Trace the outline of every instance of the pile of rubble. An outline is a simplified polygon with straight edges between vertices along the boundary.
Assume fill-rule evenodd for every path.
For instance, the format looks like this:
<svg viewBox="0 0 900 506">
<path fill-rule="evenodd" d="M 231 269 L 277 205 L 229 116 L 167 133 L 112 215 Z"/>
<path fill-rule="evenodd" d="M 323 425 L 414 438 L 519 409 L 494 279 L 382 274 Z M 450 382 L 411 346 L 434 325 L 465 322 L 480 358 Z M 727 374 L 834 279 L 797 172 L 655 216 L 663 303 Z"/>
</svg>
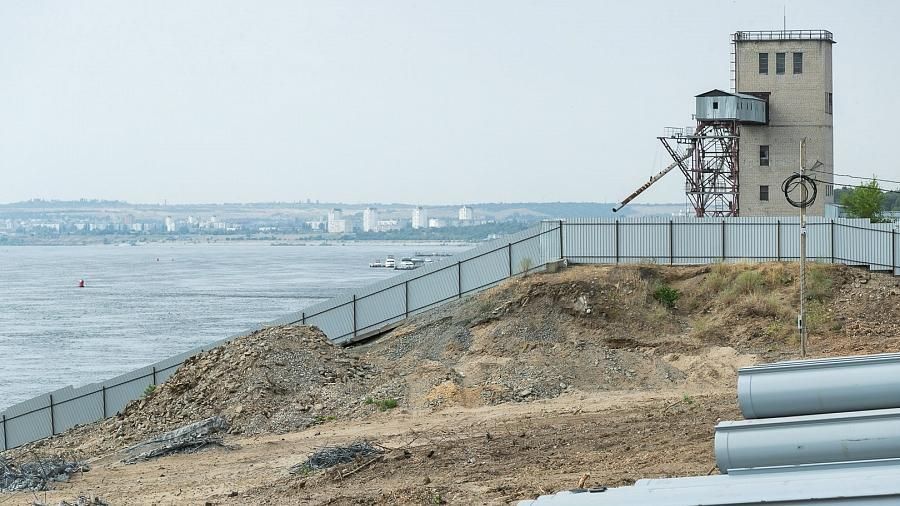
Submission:
<svg viewBox="0 0 900 506">
<path fill-rule="evenodd" d="M 41 491 L 48 490 L 52 482 L 65 482 L 75 473 L 89 471 L 89 466 L 84 463 L 71 460 L 58 456 L 35 460 L 21 461 L 17 462 L 0 456 L 0 492 L 33 491 Z"/>
<path fill-rule="evenodd" d="M 329 343 L 324 333 L 314 327 L 285 326 L 267 328 L 236 339 L 226 344 L 188 359 L 177 372 L 148 396 L 129 405 L 123 414 L 113 421 L 117 437 L 157 433 L 214 416 L 221 416 L 230 424 L 229 432 L 242 434 L 277 433 L 300 430 L 325 420 L 352 414 L 365 396 L 378 373 L 375 368 Z"/>
</svg>

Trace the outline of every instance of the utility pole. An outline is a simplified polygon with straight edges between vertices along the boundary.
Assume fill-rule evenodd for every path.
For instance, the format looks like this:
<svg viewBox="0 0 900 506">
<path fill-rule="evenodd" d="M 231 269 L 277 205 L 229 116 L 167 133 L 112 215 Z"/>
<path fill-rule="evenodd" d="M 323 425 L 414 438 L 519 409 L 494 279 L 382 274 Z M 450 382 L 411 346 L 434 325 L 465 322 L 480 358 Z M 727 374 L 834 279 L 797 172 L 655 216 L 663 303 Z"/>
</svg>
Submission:
<svg viewBox="0 0 900 506">
<path fill-rule="evenodd" d="M 807 347 L 807 337 L 805 305 L 806 278 L 806 240 L 807 236 L 806 223 L 806 205 L 800 206 L 800 234 L 799 238 L 800 264 L 800 309 L 798 319 L 798 328 L 800 335 L 800 347 L 801 357 L 805 358 Z M 801 194 L 801 201 L 806 201 L 808 192 L 804 178 L 804 172 L 806 144 L 805 136 L 800 142 L 800 165 L 799 169 Z"/>
</svg>

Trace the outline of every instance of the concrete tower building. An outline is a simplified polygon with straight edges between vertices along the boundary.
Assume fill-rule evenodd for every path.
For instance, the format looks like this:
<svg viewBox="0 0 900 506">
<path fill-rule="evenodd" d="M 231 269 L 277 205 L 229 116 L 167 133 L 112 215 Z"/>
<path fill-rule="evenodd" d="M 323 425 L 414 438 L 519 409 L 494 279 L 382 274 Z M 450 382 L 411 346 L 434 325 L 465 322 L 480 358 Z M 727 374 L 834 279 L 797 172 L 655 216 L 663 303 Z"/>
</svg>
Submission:
<svg viewBox="0 0 900 506">
<path fill-rule="evenodd" d="M 369 207 L 365 209 L 363 213 L 363 232 L 373 232 L 377 231 L 379 218 L 377 209 Z"/>
<path fill-rule="evenodd" d="M 423 228 L 428 228 L 428 221 L 427 210 L 424 208 L 419 206 L 414 209 L 412 213 L 412 228 L 416 229 Z"/>
<path fill-rule="evenodd" d="M 767 100 L 767 122 L 763 124 L 744 124 L 739 127 L 739 216 L 792 215 L 798 211 L 787 203 L 781 191 L 781 185 L 785 178 L 799 170 L 801 139 L 806 138 L 805 169 L 810 170 L 819 161 L 821 165 L 807 174 L 821 182 L 817 183 L 818 195 L 816 202 L 806 211 L 811 215 L 824 215 L 826 204 L 833 204 L 833 108 L 832 61 L 833 33 L 823 30 L 789 30 L 785 31 L 740 31 L 733 34 L 734 52 L 734 91 Z"/>
</svg>

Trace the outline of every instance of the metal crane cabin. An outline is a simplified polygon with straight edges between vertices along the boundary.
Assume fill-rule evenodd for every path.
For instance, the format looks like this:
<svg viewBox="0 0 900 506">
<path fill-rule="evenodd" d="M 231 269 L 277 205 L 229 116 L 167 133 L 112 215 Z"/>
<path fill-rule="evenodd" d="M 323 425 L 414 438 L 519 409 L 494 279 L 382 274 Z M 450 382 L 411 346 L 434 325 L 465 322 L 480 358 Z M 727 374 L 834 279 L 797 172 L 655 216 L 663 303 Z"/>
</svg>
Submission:
<svg viewBox="0 0 900 506">
<path fill-rule="evenodd" d="M 740 125 L 745 124 L 764 124 L 768 123 L 766 93 L 762 97 L 740 93 L 730 93 L 715 89 L 696 96 L 696 126 L 692 129 L 669 129 L 668 135 L 658 138 L 675 161 L 623 200 L 613 211 L 617 212 L 639 195 L 675 168 L 679 168 L 685 177 L 685 192 L 696 217 L 730 217 L 739 215 L 739 153 Z"/>
</svg>

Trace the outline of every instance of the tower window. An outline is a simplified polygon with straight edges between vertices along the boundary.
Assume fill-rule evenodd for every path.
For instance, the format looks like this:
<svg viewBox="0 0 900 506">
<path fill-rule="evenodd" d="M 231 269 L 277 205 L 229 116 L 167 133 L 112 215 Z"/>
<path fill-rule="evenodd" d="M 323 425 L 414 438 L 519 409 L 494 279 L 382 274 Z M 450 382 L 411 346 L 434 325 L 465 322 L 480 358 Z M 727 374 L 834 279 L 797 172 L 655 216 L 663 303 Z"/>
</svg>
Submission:
<svg viewBox="0 0 900 506">
<path fill-rule="evenodd" d="M 769 186 L 767 185 L 762 185 L 758 188 L 760 188 L 760 201 L 769 201 Z"/>
<path fill-rule="evenodd" d="M 793 74 L 802 74 L 803 64 L 803 52 L 793 52 Z"/>
<path fill-rule="evenodd" d="M 825 112 L 829 114 L 833 114 L 833 93 L 829 92 L 826 92 L 826 105 Z"/>
<path fill-rule="evenodd" d="M 785 74 L 785 63 L 786 53 L 776 53 L 776 74 Z"/>
<path fill-rule="evenodd" d="M 759 150 L 759 162 L 760 166 L 769 166 L 769 145 L 760 145 Z"/>
<path fill-rule="evenodd" d="M 714 101 L 713 104 L 713 109 L 718 109 L 718 105 L 719 105 L 717 101 Z"/>
<path fill-rule="evenodd" d="M 759 74 L 768 74 L 768 53 L 759 53 Z"/>
</svg>

